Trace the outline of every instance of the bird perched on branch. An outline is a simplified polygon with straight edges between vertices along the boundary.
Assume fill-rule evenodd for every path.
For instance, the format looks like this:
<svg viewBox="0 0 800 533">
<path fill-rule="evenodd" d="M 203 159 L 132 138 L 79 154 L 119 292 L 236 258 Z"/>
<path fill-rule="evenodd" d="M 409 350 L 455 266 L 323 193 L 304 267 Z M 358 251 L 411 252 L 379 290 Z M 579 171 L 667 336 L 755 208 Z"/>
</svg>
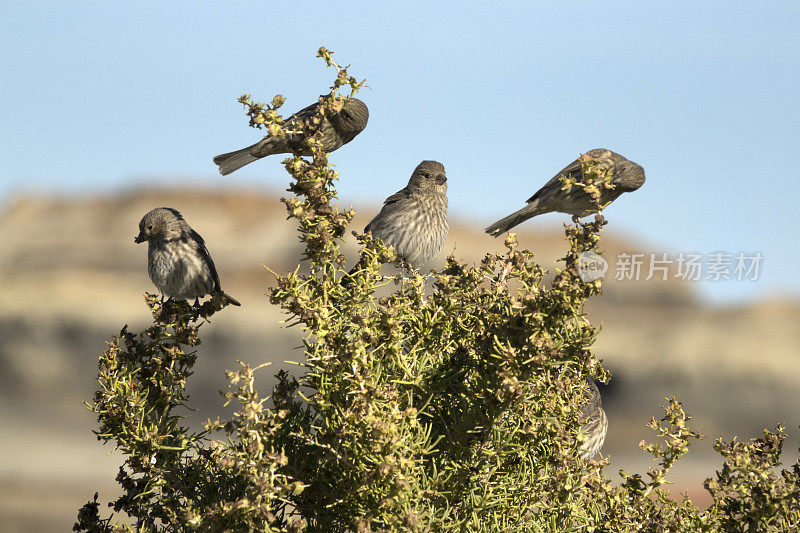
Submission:
<svg viewBox="0 0 800 533">
<path fill-rule="evenodd" d="M 312 155 L 311 151 L 304 147 L 305 136 L 301 133 L 289 133 L 282 138 L 269 136 L 252 145 L 236 151 L 215 156 L 212 160 L 218 165 L 221 175 L 227 175 L 256 160 L 274 154 L 299 152 L 303 155 Z M 368 108 L 363 102 L 355 98 L 347 98 L 340 111 L 329 115 L 317 126 L 322 131 L 321 140 L 324 150 L 330 153 L 351 141 L 366 128 L 369 116 Z M 318 114 L 321 103 L 317 102 L 299 111 L 287 119 L 284 124 L 284 129 L 291 131 L 300 131 L 304 121 Z"/>
<path fill-rule="evenodd" d="M 538 215 L 555 211 L 573 215 L 574 220 L 598 212 L 598 203 L 601 208 L 613 201 L 623 193 L 637 190 L 645 181 L 644 169 L 639 165 L 608 149 L 600 148 L 590 150 L 564 168 L 531 197 L 527 201 L 528 205 L 485 228 L 486 233 L 496 236 L 508 231 L 519 224 Z M 595 172 L 601 176 L 610 176 L 614 188 L 602 188 L 599 198 L 595 198 L 581 186 L 587 173 Z M 572 182 L 566 189 L 562 177 Z"/>
<path fill-rule="evenodd" d="M 198 299 L 208 294 L 222 296 L 224 302 L 239 306 L 239 302 L 222 291 L 218 274 L 202 237 L 192 229 L 177 210 L 165 206 L 150 211 L 140 220 L 138 236 L 134 239 L 136 243 L 148 242 L 148 271 L 150 279 L 163 294 L 177 300 Z"/>
<path fill-rule="evenodd" d="M 374 239 L 381 239 L 385 245 L 393 247 L 398 259 L 405 261 L 410 267 L 419 268 L 434 258 L 444 245 L 448 234 L 447 210 L 448 206 L 447 193 L 447 179 L 444 166 L 437 161 L 422 161 L 415 169 L 406 187 L 386 199 L 380 213 L 373 218 L 365 228 L 365 232 L 371 232 Z"/>
<path fill-rule="evenodd" d="M 607 433 L 608 421 L 605 412 L 602 407 L 602 402 L 600 393 L 598 387 L 591 378 L 587 383 L 589 387 L 589 402 L 583 406 L 581 412 L 582 416 L 585 421 L 580 428 L 581 432 L 588 436 L 587 440 L 583 443 L 579 455 L 580 457 L 586 460 L 590 460 L 599 452 L 603 445 Z"/>
</svg>

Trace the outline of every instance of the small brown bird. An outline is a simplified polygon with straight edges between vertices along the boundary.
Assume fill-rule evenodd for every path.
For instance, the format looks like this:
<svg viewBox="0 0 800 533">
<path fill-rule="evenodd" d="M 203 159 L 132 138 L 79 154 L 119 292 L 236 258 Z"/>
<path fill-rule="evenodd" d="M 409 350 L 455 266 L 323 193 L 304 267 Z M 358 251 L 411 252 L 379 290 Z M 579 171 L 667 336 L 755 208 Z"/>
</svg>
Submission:
<svg viewBox="0 0 800 533">
<path fill-rule="evenodd" d="M 366 128 L 369 116 L 368 108 L 363 102 L 355 98 L 348 98 L 339 112 L 329 115 L 318 126 L 322 132 L 321 141 L 326 152 L 332 152 L 351 141 Z M 215 156 L 212 160 L 219 166 L 219 170 L 222 175 L 227 175 L 256 160 L 270 155 L 300 151 L 301 155 L 312 155 L 310 151 L 303 146 L 304 136 L 299 134 L 288 134 L 282 139 L 269 136 L 250 146 L 236 151 Z M 321 103 L 315 103 L 301 110 L 290 117 L 284 122 L 284 127 L 289 130 L 300 130 L 303 121 L 317 114 Z"/>
<path fill-rule="evenodd" d="M 582 406 L 581 414 L 585 421 L 579 430 L 589 437 L 583 443 L 578 456 L 589 461 L 599 452 L 603 445 L 607 433 L 608 421 L 605 412 L 602 407 L 602 402 L 600 393 L 598 387 L 591 378 L 587 383 L 589 387 L 589 402 Z"/>
<path fill-rule="evenodd" d="M 202 237 L 190 227 L 177 210 L 165 206 L 151 210 L 139 222 L 139 235 L 134 239 L 136 243 L 148 242 L 148 273 L 151 280 L 164 295 L 177 300 L 198 299 L 208 294 L 217 294 L 223 296 L 225 302 L 238 306 L 239 302 L 222 291 L 218 274 Z"/>
<path fill-rule="evenodd" d="M 373 238 L 382 240 L 385 245 L 393 247 L 398 259 L 405 261 L 410 267 L 418 269 L 434 258 L 444 245 L 448 234 L 447 210 L 448 206 L 447 193 L 447 179 L 443 165 L 435 161 L 422 161 L 415 169 L 406 187 L 386 199 L 380 213 L 372 219 L 366 227 L 365 232 L 371 232 Z"/>
<path fill-rule="evenodd" d="M 608 169 L 612 177 L 613 189 L 604 189 L 601 195 L 600 204 L 605 205 L 613 201 L 623 193 L 637 190 L 645 181 L 644 169 L 639 165 L 608 149 L 600 148 L 590 150 L 563 169 L 530 198 L 527 206 L 486 227 L 486 233 L 496 236 L 508 231 L 519 224 L 538 215 L 555 211 L 573 215 L 575 219 L 597 212 L 597 206 L 591 196 L 578 185 L 574 185 L 567 190 L 563 189 L 562 176 L 579 181 L 583 179 L 583 163 L 591 160 L 596 161 L 598 169 Z"/>
</svg>

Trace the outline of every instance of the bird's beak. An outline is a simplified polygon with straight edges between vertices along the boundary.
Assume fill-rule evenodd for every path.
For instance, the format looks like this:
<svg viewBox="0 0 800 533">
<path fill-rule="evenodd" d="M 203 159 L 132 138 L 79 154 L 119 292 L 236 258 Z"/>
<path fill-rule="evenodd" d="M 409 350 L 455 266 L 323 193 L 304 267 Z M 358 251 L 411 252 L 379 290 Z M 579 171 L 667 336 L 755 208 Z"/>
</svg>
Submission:
<svg viewBox="0 0 800 533">
<path fill-rule="evenodd" d="M 138 236 L 134 238 L 134 242 L 138 244 L 139 243 L 145 242 L 147 239 L 143 232 L 140 232 Z"/>
<path fill-rule="evenodd" d="M 446 174 L 439 174 L 436 178 L 436 183 L 440 185 L 446 183 L 447 179 L 448 178 L 444 175 Z"/>
</svg>

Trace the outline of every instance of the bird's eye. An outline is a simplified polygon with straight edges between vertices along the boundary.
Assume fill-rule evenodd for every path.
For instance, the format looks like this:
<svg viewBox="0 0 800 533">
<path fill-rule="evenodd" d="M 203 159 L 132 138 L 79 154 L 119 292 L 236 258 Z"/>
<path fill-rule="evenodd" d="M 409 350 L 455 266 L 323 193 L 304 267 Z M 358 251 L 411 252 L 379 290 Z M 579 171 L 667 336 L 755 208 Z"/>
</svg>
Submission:
<svg viewBox="0 0 800 533">
<path fill-rule="evenodd" d="M 152 225 L 150 225 L 146 228 L 149 230 L 152 230 Z"/>
<path fill-rule="evenodd" d="M 426 172 L 427 173 L 423 173 L 423 177 L 427 179 L 431 178 L 430 177 L 430 174 Z"/>
</svg>

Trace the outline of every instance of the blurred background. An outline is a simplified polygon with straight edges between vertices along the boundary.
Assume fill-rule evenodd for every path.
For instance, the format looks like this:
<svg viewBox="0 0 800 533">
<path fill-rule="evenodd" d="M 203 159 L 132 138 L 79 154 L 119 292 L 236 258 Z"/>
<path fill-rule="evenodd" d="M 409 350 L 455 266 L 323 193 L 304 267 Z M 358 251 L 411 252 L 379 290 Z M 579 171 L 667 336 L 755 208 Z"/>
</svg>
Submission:
<svg viewBox="0 0 800 533">
<path fill-rule="evenodd" d="M 796 2 L 674 2 L 658 5 L 635 2 L 464 2 L 440 7 L 430 3 L 304 2 L 277 4 L 244 2 L 30 3 L 7 1 L 0 4 L 0 117 L 0 450 L 0 531 L 65 531 L 97 489 L 103 502 L 118 494 L 114 480 L 121 458 L 95 440 L 96 418 L 81 404 L 93 395 L 97 360 L 108 338 L 126 324 L 137 331 L 151 320 L 141 294 L 154 290 L 146 274 L 146 247 L 133 244 L 139 218 L 154 206 L 174 206 L 205 237 L 227 290 L 244 304 L 225 311 L 202 329 L 203 341 L 191 391 L 195 404 L 194 425 L 227 412 L 217 391 L 225 387 L 224 371 L 245 363 L 275 362 L 260 384 L 267 391 L 273 372 L 301 358 L 296 330 L 286 330 L 264 294 L 273 279 L 261 264 L 281 272 L 295 267 L 300 247 L 280 201 L 288 179 L 276 155 L 224 178 L 218 175 L 210 157 L 256 142 L 262 133 L 249 128 L 236 97 L 247 92 L 263 102 L 283 93 L 287 115 L 311 103 L 330 86 L 334 76 L 314 54 L 322 44 L 371 87 L 359 95 L 371 109 L 368 128 L 330 158 L 340 172 L 339 198 L 359 211 L 354 227 L 361 229 L 388 195 L 403 187 L 420 159 L 435 159 L 447 166 L 452 231 L 444 252 L 474 262 L 503 243 L 482 233 L 482 227 L 514 210 L 562 167 L 590 148 L 608 147 L 645 166 L 648 183 L 609 207 L 603 245 L 609 265 L 604 293 L 589 308 L 589 319 L 603 328 L 595 351 L 614 375 L 603 393 L 610 423 L 604 454 L 611 457 L 610 477 L 619 469 L 643 473 L 649 463 L 636 442 L 653 437 L 644 425 L 668 396 L 677 395 L 705 438 L 674 472 L 675 489 L 707 503 L 701 482 L 722 464 L 711 448 L 715 437 L 749 439 L 782 422 L 790 430 L 783 460 L 797 460 L 800 393 L 800 288 L 796 230 L 799 61 L 796 28 L 800 7 Z M 519 240 L 551 268 L 566 249 L 562 227 L 569 217 L 551 213 L 521 225 Z M 700 274 L 681 269 L 680 257 L 699 256 Z M 634 255 L 641 263 L 639 276 L 625 266 Z"/>
</svg>

